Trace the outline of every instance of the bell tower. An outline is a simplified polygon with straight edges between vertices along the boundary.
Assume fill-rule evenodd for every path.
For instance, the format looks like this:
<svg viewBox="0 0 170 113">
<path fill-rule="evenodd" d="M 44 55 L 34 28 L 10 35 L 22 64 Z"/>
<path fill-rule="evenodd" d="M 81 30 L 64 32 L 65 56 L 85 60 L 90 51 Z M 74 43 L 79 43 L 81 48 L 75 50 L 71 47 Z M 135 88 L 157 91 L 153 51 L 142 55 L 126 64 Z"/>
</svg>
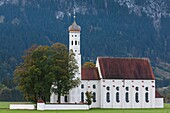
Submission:
<svg viewBox="0 0 170 113">
<path fill-rule="evenodd" d="M 80 35 L 81 27 L 78 25 L 77 24 L 75 19 L 75 15 L 74 18 L 74 23 L 73 21 L 72 25 L 70 25 L 68 29 L 69 33 L 69 50 L 72 50 L 75 54 L 75 58 L 78 64 L 78 66 L 79 68 L 77 73 L 75 73 L 75 78 L 79 78 L 81 81 L 81 61 L 80 46 Z M 69 92 L 69 102 L 72 103 L 79 103 L 80 101 L 80 87 L 80 86 L 73 89 Z"/>
</svg>

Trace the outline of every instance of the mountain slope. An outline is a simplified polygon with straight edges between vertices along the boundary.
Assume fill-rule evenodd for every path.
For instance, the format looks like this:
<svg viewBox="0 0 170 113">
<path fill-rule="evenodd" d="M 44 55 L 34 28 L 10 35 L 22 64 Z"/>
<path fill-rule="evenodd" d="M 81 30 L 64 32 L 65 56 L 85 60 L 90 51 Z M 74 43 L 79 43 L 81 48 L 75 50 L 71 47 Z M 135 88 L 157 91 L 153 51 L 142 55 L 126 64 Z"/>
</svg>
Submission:
<svg viewBox="0 0 170 113">
<path fill-rule="evenodd" d="M 75 13 L 77 18 L 76 19 L 77 23 L 82 27 L 81 36 L 81 51 L 83 58 L 83 62 L 91 60 L 91 61 L 95 61 L 97 56 L 131 57 L 149 57 L 153 66 L 153 67 L 157 68 L 160 63 L 170 63 L 170 45 L 168 44 L 170 41 L 170 1 L 168 0 L 98 0 L 82 0 L 84 1 L 76 0 L 0 0 L 0 43 L 0 81 L 2 81 L 4 76 L 12 76 L 13 71 L 16 65 L 22 62 L 21 57 L 25 49 L 29 48 L 33 44 L 49 45 L 56 42 L 60 42 L 68 45 L 68 27 L 73 21 L 73 14 Z M 159 74 L 155 74 L 160 78 L 161 73 L 155 70 Z M 166 72 L 168 70 L 163 70 Z"/>
</svg>

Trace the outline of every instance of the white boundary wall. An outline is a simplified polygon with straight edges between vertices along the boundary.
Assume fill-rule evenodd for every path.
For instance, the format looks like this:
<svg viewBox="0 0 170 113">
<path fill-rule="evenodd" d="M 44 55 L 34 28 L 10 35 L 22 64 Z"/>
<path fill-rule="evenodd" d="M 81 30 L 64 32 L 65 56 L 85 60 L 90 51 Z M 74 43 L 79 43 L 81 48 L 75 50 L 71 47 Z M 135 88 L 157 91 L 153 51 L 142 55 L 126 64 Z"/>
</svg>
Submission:
<svg viewBox="0 0 170 113">
<path fill-rule="evenodd" d="M 33 104 L 10 104 L 10 109 L 26 109 L 24 110 L 28 109 L 26 110 L 31 110 L 35 109 L 35 105 Z"/>
<path fill-rule="evenodd" d="M 73 104 L 69 104 L 71 105 L 67 104 L 49 104 L 41 103 L 37 103 L 37 110 L 89 110 L 89 109 L 88 105 L 84 105 L 82 104 L 83 105 Z"/>
<path fill-rule="evenodd" d="M 164 108 L 164 105 L 163 98 L 156 98 L 155 101 L 155 108 Z"/>
</svg>

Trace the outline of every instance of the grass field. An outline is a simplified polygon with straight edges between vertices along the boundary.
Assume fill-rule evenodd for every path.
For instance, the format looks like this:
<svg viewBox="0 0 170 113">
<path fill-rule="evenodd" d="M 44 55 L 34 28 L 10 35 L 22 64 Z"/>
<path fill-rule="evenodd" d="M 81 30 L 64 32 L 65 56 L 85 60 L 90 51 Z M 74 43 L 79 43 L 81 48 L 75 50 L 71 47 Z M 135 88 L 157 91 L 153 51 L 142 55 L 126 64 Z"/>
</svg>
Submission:
<svg viewBox="0 0 170 113">
<path fill-rule="evenodd" d="M 170 113 L 170 104 L 165 104 L 165 107 L 162 109 L 95 109 L 79 111 L 80 110 L 74 111 L 45 111 L 29 110 L 9 110 L 8 107 L 9 109 L 9 105 L 10 103 L 8 102 L 0 102 L 0 113 Z M 13 103 L 12 101 L 11 103 Z"/>
</svg>

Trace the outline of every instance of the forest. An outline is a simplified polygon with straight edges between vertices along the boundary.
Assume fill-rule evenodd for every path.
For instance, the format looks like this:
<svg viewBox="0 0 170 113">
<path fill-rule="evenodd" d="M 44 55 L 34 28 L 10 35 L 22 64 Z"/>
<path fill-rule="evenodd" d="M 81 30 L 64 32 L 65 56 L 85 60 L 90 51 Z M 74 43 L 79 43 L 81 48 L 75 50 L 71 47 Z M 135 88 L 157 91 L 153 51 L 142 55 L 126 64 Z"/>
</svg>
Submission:
<svg viewBox="0 0 170 113">
<path fill-rule="evenodd" d="M 0 73 L 0 100 L 5 100 L 4 95 L 8 94 L 11 99 L 22 100 L 18 95 L 22 96 L 13 82 L 13 72 L 18 65 L 23 62 L 22 57 L 24 55 L 24 51 L 31 47 L 33 44 L 42 45 L 51 45 L 58 42 L 68 45 L 68 27 L 73 23 L 73 15 L 75 11 L 77 24 L 81 26 L 81 51 L 83 63 L 91 61 L 95 63 L 97 57 L 100 56 L 123 57 L 144 57 L 149 58 L 155 75 L 157 88 L 166 87 L 170 85 L 170 31 L 169 33 L 170 25 L 170 17 L 169 8 L 170 2 L 166 0 L 163 3 L 162 0 L 128 0 L 130 1 L 122 0 L 83 0 L 85 1 L 73 0 L 32 0 L 28 1 L 22 0 L 5 0 L 0 2 Z"/>
</svg>

